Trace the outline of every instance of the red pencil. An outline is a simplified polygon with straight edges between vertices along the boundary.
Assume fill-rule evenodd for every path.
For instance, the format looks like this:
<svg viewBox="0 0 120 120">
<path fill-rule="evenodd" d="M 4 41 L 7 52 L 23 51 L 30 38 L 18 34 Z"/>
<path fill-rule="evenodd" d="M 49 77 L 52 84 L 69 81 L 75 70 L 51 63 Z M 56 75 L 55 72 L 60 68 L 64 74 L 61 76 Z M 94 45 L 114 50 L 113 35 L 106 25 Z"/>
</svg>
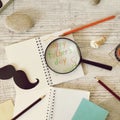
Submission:
<svg viewBox="0 0 120 120">
<path fill-rule="evenodd" d="M 96 78 L 97 79 L 99 84 L 100 84 L 107 90 L 116 98 L 120 101 L 120 96 L 118 95 L 105 84 L 100 80 L 99 80 Z"/>
<path fill-rule="evenodd" d="M 113 19 L 117 16 L 114 15 L 112 16 L 111 16 L 104 18 L 100 20 L 98 20 L 94 22 L 81 26 L 68 31 L 62 34 L 61 36 L 63 36 L 76 32 L 80 30 L 82 30 L 89 27 L 93 26 L 106 21 Z"/>
</svg>

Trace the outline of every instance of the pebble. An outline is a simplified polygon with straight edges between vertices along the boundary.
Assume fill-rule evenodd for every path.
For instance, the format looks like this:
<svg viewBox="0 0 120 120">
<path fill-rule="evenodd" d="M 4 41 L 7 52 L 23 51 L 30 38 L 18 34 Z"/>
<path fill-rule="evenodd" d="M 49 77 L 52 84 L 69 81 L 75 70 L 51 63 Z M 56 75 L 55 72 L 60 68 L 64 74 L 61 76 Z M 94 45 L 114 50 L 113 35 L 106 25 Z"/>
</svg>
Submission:
<svg viewBox="0 0 120 120">
<path fill-rule="evenodd" d="M 96 5 L 100 3 L 101 0 L 92 0 L 90 1 L 92 5 Z"/>
<path fill-rule="evenodd" d="M 93 48 L 98 48 L 106 42 L 107 38 L 104 36 L 101 37 L 97 40 L 93 40 L 90 42 L 90 46 Z"/>
<path fill-rule="evenodd" d="M 27 31 L 32 27 L 33 27 L 34 24 L 32 19 L 30 18 L 31 17 L 26 14 L 20 13 L 16 12 L 18 13 L 14 13 L 9 16 L 6 17 L 5 24 L 8 29 L 15 32 L 23 32 Z"/>
</svg>

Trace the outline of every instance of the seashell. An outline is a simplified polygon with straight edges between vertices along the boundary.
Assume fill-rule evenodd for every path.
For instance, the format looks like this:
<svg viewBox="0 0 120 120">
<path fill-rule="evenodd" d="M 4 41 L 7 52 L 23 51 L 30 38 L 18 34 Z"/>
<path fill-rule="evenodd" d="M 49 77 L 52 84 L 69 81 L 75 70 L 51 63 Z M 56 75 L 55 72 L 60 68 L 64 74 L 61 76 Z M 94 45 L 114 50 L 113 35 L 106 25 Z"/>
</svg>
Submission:
<svg viewBox="0 0 120 120">
<path fill-rule="evenodd" d="M 101 0 L 92 0 L 90 1 L 92 5 L 96 5 L 100 3 Z"/>
<path fill-rule="evenodd" d="M 17 32 L 23 32 L 27 31 L 34 25 L 33 20 L 26 14 L 20 13 L 16 12 L 18 13 L 14 13 L 9 16 L 6 17 L 6 19 L 5 23 L 6 27 L 12 31 Z"/>
<path fill-rule="evenodd" d="M 93 48 L 98 48 L 105 43 L 107 38 L 104 36 L 103 35 L 100 39 L 95 41 L 96 40 L 92 40 L 90 43 L 90 46 Z"/>
</svg>

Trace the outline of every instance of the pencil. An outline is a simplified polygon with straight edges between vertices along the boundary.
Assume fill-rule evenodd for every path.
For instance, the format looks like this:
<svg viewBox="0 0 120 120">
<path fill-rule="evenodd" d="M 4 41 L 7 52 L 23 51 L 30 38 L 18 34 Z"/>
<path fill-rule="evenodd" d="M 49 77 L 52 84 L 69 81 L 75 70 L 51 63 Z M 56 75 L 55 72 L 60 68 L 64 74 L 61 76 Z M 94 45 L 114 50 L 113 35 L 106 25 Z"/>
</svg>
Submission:
<svg viewBox="0 0 120 120">
<path fill-rule="evenodd" d="M 93 26 L 106 21 L 113 19 L 117 16 L 113 15 L 108 17 L 107 17 L 100 20 L 98 20 L 94 22 L 81 26 L 68 31 L 63 33 L 61 36 L 63 36 L 76 32 L 80 30 L 82 30 L 89 27 Z"/>
<path fill-rule="evenodd" d="M 120 96 L 119 96 L 111 89 L 105 84 L 100 80 L 99 80 L 96 78 L 97 79 L 99 84 L 100 84 L 107 90 L 117 99 L 120 101 Z"/>
<path fill-rule="evenodd" d="M 39 98 L 26 108 L 13 118 L 10 120 L 16 120 L 18 118 L 30 109 L 39 102 L 46 96 L 44 95 L 43 97 Z"/>
</svg>

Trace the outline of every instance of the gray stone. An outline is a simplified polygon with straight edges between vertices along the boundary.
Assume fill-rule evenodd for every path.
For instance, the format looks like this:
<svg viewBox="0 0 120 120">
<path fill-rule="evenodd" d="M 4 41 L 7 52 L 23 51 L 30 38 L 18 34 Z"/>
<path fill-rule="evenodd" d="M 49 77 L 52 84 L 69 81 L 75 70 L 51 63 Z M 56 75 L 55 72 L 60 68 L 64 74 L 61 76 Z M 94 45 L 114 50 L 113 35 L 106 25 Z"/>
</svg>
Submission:
<svg viewBox="0 0 120 120">
<path fill-rule="evenodd" d="M 17 32 L 24 32 L 29 30 L 34 24 L 32 19 L 26 14 L 16 12 L 16 13 L 11 14 L 11 15 L 6 17 L 5 23 L 6 27 L 12 31 Z"/>
<path fill-rule="evenodd" d="M 96 5 L 100 3 L 101 0 L 90 0 L 92 5 Z"/>
</svg>

